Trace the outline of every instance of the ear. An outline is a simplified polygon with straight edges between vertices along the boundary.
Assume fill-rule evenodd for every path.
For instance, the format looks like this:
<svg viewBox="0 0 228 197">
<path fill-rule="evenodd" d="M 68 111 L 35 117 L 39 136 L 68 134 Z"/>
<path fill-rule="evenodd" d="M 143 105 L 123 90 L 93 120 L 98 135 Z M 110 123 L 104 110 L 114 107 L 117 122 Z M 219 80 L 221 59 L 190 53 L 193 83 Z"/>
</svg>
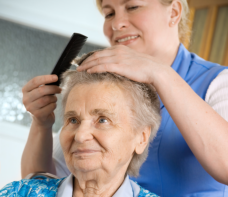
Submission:
<svg viewBox="0 0 228 197">
<path fill-rule="evenodd" d="M 142 154 L 146 147 L 149 142 L 149 140 L 151 132 L 151 127 L 146 127 L 145 129 L 144 127 L 143 133 L 142 131 L 140 135 L 139 133 L 139 138 L 138 138 L 139 140 L 135 148 L 135 152 L 138 154 Z"/>
<path fill-rule="evenodd" d="M 181 19 L 182 11 L 183 8 L 181 2 L 178 0 L 174 0 L 171 5 L 171 12 L 170 19 L 169 23 L 170 27 L 178 25 Z"/>
</svg>

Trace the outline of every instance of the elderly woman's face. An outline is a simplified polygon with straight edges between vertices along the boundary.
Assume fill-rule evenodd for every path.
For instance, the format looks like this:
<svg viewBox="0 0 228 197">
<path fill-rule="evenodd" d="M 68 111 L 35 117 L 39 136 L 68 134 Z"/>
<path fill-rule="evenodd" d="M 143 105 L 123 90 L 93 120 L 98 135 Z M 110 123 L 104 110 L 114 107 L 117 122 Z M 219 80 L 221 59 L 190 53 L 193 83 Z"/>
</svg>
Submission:
<svg viewBox="0 0 228 197">
<path fill-rule="evenodd" d="M 171 38 L 169 36 L 170 11 L 169 7 L 163 5 L 157 0 L 103 0 L 102 5 L 103 9 L 102 10 L 105 18 L 104 27 L 103 26 L 104 33 L 112 46 L 120 44 L 128 46 L 136 51 L 152 55 L 164 49 L 165 44 L 167 44 L 167 40 Z"/>
<path fill-rule="evenodd" d="M 81 85 L 76 85 L 69 94 L 66 105 L 64 115 L 64 126 L 60 135 L 60 140 L 68 168 L 74 175 L 78 171 L 87 172 L 103 170 L 114 173 L 121 168 L 127 169 L 128 165 L 130 162 L 138 140 L 136 133 L 131 129 L 131 112 L 128 106 L 129 102 L 129 98 L 120 88 L 113 84 L 107 83 L 93 83 L 95 84 Z"/>
</svg>

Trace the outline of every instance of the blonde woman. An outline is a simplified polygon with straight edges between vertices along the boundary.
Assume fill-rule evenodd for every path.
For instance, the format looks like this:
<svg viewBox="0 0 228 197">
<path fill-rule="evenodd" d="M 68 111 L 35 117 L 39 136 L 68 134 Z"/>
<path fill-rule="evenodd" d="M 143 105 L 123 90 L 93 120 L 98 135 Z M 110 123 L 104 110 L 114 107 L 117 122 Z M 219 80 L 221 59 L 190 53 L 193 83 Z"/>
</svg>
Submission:
<svg viewBox="0 0 228 197">
<path fill-rule="evenodd" d="M 151 84 L 155 87 L 161 100 L 161 107 L 162 122 L 157 135 L 150 147 L 148 158 L 141 168 L 139 177 L 135 179 L 140 185 L 162 196 L 189 196 L 228 196 L 228 159 L 227 155 L 228 151 L 228 73 L 226 68 L 204 60 L 186 50 L 181 43 L 185 37 L 187 29 L 186 21 L 188 10 L 187 0 L 97 0 L 98 8 L 105 19 L 104 24 L 104 33 L 112 47 L 96 53 L 83 62 L 78 71 L 86 71 L 90 73 L 99 72 L 112 72 L 136 81 Z M 31 81 L 24 88 L 25 107 L 33 114 L 33 123 L 28 141 L 22 159 L 22 172 L 24 176 L 33 171 L 42 170 L 55 173 L 60 176 L 65 176 L 67 173 L 58 140 L 54 147 L 54 160 L 52 160 L 52 142 L 50 122 L 55 120 L 52 116 L 55 100 L 55 96 L 46 96 L 61 91 L 56 87 L 42 87 L 42 95 L 38 94 L 40 82 L 31 87 Z M 41 77 L 43 84 L 56 80 L 49 76 Z M 40 105 L 35 105 L 44 98 L 49 98 Z M 45 162 L 38 162 L 41 158 L 45 158 Z"/>
</svg>

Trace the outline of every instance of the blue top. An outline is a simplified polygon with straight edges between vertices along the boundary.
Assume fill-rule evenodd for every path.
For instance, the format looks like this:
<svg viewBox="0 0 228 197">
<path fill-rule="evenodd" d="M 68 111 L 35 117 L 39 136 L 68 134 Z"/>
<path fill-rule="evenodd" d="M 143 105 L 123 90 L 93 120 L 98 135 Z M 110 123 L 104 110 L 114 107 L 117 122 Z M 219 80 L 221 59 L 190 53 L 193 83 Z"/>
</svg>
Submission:
<svg viewBox="0 0 228 197">
<path fill-rule="evenodd" d="M 64 178 L 62 179 L 53 179 L 45 178 L 41 180 L 39 179 L 33 179 L 27 180 L 29 179 L 24 179 L 20 181 L 16 181 L 8 184 L 3 188 L 0 191 L 0 197 L 12 197 L 10 196 L 26 197 L 30 196 L 31 197 L 57 197 L 59 187 Z M 140 190 L 138 195 L 137 196 L 138 197 L 158 197 L 158 196 L 148 191 L 137 185 L 138 186 Z M 120 191 L 118 196 L 123 196 L 124 192 Z M 65 197 L 69 196 L 72 196 L 72 191 L 70 195 L 61 195 Z M 134 197 L 135 196 L 132 192 L 132 197 Z M 128 178 L 127 176 L 127 180 L 129 180 Z"/>
<path fill-rule="evenodd" d="M 141 168 L 140 173 L 141 176 L 137 178 L 132 178 L 145 188 L 163 197 L 171 196 L 174 197 L 205 197 L 221 197 L 228 196 L 228 187 L 214 180 L 203 168 L 191 151 L 180 132 L 161 101 L 160 108 L 161 108 L 162 122 L 160 128 L 156 137 L 150 146 L 148 158 Z M 204 101 L 205 99 L 205 95 L 210 84 L 217 75 L 223 70 L 227 68 L 214 63 L 208 62 L 194 54 L 190 53 L 181 43 L 180 45 L 178 53 L 172 67 L 191 87 Z"/>
</svg>

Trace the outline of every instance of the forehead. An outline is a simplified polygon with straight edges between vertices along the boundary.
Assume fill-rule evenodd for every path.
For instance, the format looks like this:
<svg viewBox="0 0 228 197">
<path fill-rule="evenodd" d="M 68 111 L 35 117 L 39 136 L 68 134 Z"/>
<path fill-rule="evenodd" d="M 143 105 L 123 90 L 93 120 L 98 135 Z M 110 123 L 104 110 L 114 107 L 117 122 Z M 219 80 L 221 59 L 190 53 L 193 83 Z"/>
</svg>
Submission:
<svg viewBox="0 0 228 197">
<path fill-rule="evenodd" d="M 116 2 L 123 4 L 126 3 L 130 1 L 133 1 L 131 0 L 103 0 L 99 2 L 101 2 L 101 4 L 107 3 Z"/>
<path fill-rule="evenodd" d="M 74 108 L 74 110 L 81 109 L 83 105 L 87 110 L 92 110 L 92 108 L 114 108 L 122 108 L 128 105 L 129 100 L 128 97 L 121 88 L 120 89 L 118 85 L 112 83 L 106 82 L 99 83 L 97 82 L 98 83 L 86 84 L 81 84 L 74 86 L 70 92 L 67 101 L 65 110 L 69 110 L 70 108 Z"/>
<path fill-rule="evenodd" d="M 101 8 L 107 8 L 111 5 L 109 4 L 115 4 L 113 3 L 118 4 L 120 4 L 121 5 L 131 1 L 134 1 L 132 0 L 103 0 L 102 2 L 101 0 L 100 6 L 101 4 Z"/>
</svg>

